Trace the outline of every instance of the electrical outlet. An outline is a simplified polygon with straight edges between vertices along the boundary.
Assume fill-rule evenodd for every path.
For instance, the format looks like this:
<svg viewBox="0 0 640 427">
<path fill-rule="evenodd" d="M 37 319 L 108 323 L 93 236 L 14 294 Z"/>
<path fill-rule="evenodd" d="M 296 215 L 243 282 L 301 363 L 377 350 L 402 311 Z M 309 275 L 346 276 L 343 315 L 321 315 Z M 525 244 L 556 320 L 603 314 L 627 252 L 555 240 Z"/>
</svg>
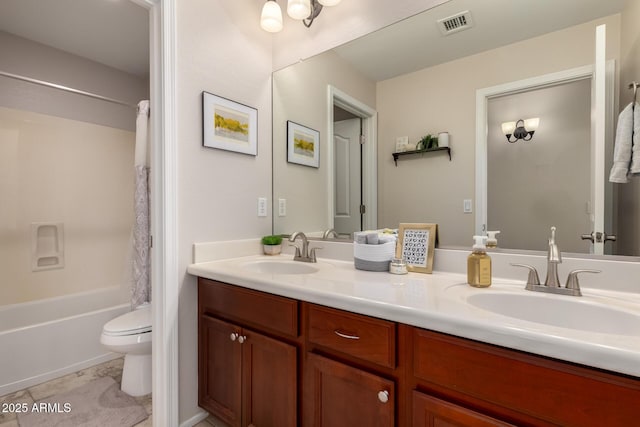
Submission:
<svg viewBox="0 0 640 427">
<path fill-rule="evenodd" d="M 266 217 L 267 215 L 267 198 L 263 197 L 259 197 L 258 200 L 258 216 L 261 217 Z"/>
<path fill-rule="evenodd" d="M 466 213 L 471 213 L 473 212 L 472 207 L 472 200 L 470 199 L 464 199 L 463 202 L 463 212 Z"/>
<path fill-rule="evenodd" d="M 279 198 L 278 201 L 278 216 L 281 217 L 285 217 L 286 215 L 286 199 L 283 198 Z"/>
</svg>

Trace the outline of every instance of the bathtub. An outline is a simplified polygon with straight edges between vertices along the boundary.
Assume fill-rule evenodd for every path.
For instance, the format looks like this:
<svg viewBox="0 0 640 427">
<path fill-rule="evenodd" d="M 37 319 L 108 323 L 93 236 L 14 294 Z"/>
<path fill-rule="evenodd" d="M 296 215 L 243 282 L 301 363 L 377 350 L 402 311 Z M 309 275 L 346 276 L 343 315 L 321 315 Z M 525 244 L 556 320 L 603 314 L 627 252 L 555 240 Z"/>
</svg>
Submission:
<svg viewBox="0 0 640 427">
<path fill-rule="evenodd" d="M 119 288 L 114 288 L 0 307 L 0 396 L 122 356 L 108 351 L 99 342 L 103 325 L 108 321 L 130 310 L 130 304 L 126 300 L 128 296 Z"/>
</svg>

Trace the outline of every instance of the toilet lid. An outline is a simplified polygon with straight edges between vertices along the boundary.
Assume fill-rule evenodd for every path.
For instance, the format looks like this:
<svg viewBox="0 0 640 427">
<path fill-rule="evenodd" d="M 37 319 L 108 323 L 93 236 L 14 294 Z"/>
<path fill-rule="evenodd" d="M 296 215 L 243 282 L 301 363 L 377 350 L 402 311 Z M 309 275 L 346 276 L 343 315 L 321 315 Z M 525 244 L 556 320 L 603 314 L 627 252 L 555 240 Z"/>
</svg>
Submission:
<svg viewBox="0 0 640 427">
<path fill-rule="evenodd" d="M 106 323 L 103 328 L 103 334 L 116 336 L 121 335 L 133 335 L 151 331 L 151 316 L 151 310 L 150 306 L 146 306 L 120 316 Z"/>
</svg>

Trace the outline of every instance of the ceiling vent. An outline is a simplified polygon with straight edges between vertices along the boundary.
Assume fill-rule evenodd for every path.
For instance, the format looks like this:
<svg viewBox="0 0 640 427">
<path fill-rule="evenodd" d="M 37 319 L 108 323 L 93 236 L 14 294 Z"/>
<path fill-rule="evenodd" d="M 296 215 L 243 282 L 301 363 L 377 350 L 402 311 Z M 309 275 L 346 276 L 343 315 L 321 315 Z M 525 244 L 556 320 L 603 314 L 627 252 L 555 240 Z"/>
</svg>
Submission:
<svg viewBox="0 0 640 427">
<path fill-rule="evenodd" d="M 438 27 L 443 35 L 448 35 L 468 29 L 473 27 L 473 20 L 471 15 L 469 11 L 467 10 L 445 18 L 443 18 L 437 21 Z"/>
</svg>

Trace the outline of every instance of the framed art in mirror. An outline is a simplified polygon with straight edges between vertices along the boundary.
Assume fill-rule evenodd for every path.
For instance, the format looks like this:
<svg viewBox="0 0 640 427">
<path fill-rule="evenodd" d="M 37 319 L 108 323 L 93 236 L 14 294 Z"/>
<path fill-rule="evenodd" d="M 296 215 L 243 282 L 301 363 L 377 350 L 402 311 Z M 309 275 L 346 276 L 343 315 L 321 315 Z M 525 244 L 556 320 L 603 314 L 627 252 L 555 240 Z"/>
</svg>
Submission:
<svg viewBox="0 0 640 427">
<path fill-rule="evenodd" d="M 319 168 L 319 141 L 320 135 L 318 131 L 291 121 L 287 121 L 287 162 L 318 168 Z"/>
<path fill-rule="evenodd" d="M 257 109 L 239 103 L 207 92 L 203 92 L 203 146 L 257 156 Z"/>
<path fill-rule="evenodd" d="M 428 273 L 432 273 L 437 224 L 429 223 L 400 223 L 398 230 L 398 244 L 396 248 L 396 258 L 402 258 L 406 262 L 408 270 L 413 272 Z"/>
</svg>

